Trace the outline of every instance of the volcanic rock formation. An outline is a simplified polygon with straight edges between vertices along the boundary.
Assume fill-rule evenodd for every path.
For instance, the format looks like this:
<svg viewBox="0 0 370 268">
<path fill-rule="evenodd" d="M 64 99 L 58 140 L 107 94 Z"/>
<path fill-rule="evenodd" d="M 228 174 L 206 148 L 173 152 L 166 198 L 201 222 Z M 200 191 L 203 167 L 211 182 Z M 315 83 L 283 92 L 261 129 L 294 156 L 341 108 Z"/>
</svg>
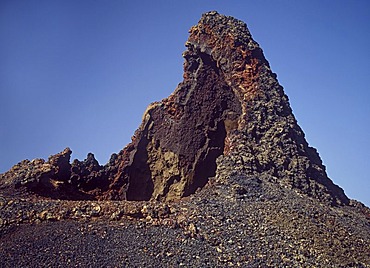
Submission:
<svg viewBox="0 0 370 268">
<path fill-rule="evenodd" d="M 0 267 L 255 267 L 370 267 L 370 209 L 355 200 L 349 200 L 341 189 L 328 178 L 317 151 L 309 146 L 293 115 L 288 100 L 258 45 L 252 38 L 245 24 L 233 18 L 210 12 L 203 15 L 198 24 L 191 28 L 184 55 L 184 80 L 168 98 L 150 105 L 144 114 L 142 123 L 127 146 L 117 154 L 113 154 L 107 165 L 101 166 L 90 152 L 84 161 L 75 160 L 70 164 L 71 149 L 67 148 L 62 152 L 49 157 L 47 161 L 40 159 L 22 161 L 0 176 Z"/>
<path fill-rule="evenodd" d="M 210 178 L 214 177 L 221 182 L 230 176 L 242 174 L 243 180 L 266 180 L 287 188 L 291 188 L 326 203 L 335 204 L 348 204 L 349 200 L 341 189 L 329 179 L 317 151 L 309 145 L 291 110 L 288 99 L 263 54 L 262 50 L 252 37 L 245 23 L 231 17 L 227 17 L 214 12 L 210 12 L 203 15 L 198 24 L 190 29 L 190 35 L 186 44 L 187 50 L 182 54 L 185 60 L 183 80 L 169 97 L 159 102 L 152 103 L 144 113 L 142 123 L 132 138 L 132 142 L 117 154 L 113 154 L 109 162 L 104 166 L 100 166 L 91 153 L 84 162 L 76 160 L 70 165 L 69 160 L 71 152 L 68 148 L 55 156 L 51 156 L 47 162 L 43 160 L 23 161 L 1 176 L 0 185 L 2 189 L 25 189 L 34 193 L 54 198 L 75 199 L 136 200 L 174 200 L 191 194 L 206 185 Z"/>
</svg>

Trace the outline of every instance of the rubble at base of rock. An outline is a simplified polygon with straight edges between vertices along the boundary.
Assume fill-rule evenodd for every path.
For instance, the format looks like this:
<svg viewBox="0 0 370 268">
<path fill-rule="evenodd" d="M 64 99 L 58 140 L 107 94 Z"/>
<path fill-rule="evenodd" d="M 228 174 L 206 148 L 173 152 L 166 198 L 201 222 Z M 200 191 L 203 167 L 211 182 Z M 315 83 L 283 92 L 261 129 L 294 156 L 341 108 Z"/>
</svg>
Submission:
<svg viewBox="0 0 370 268">
<path fill-rule="evenodd" d="M 369 260 L 368 247 L 370 239 L 370 209 L 356 202 L 350 206 L 330 206 L 324 205 L 314 198 L 309 198 L 299 193 L 253 177 L 248 178 L 236 173 L 230 177 L 218 182 L 214 178 L 199 192 L 175 202 L 143 201 L 78 201 L 0 198 L 0 258 L 5 267 L 11 263 L 20 266 L 35 264 L 39 258 L 46 259 L 48 266 L 57 266 L 63 263 L 86 266 L 139 266 L 154 267 L 166 263 L 168 267 L 180 265 L 203 267 L 207 266 L 227 267 L 232 265 L 238 267 L 282 266 L 297 267 L 368 267 Z M 33 248 L 39 251 L 31 261 L 27 256 Z M 54 250 L 60 251 L 62 255 L 51 258 L 50 252 Z M 76 243 L 82 243 L 83 248 L 75 247 Z M 69 254 L 74 247 L 73 259 Z M 25 247 L 32 240 L 32 247 Z M 128 257 L 121 259 L 122 254 Z"/>
</svg>

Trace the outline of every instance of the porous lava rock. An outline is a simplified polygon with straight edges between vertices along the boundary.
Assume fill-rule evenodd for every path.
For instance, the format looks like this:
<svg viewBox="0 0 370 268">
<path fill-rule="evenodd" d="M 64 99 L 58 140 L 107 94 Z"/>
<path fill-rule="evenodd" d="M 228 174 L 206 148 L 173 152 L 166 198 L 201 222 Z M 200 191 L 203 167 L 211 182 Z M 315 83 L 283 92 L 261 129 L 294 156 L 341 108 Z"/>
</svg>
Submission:
<svg viewBox="0 0 370 268">
<path fill-rule="evenodd" d="M 144 113 L 142 122 L 132 138 L 132 142 L 117 154 L 113 154 L 109 162 L 104 166 L 100 166 L 91 153 L 84 162 L 76 160 L 69 165 L 70 149 L 51 157 L 46 163 L 42 160 L 23 161 L 1 176 L 0 183 L 1 187 L 24 187 L 38 194 L 54 197 L 118 200 L 175 200 L 193 193 L 206 185 L 210 178 L 215 177 L 220 184 L 236 174 L 241 178 L 253 178 L 253 182 L 263 180 L 275 183 L 280 186 L 294 189 L 301 193 L 331 204 L 348 204 L 349 200 L 341 189 L 328 178 L 323 164 L 316 150 L 308 145 L 302 130 L 298 125 L 282 87 L 278 82 L 276 74 L 272 72 L 260 46 L 254 41 L 245 23 L 231 17 L 221 15 L 216 12 L 208 12 L 202 16 L 198 24 L 190 29 L 190 35 L 186 44 L 183 80 L 169 97 L 161 101 L 152 103 Z M 248 192 L 248 188 L 240 188 L 236 191 Z"/>
</svg>

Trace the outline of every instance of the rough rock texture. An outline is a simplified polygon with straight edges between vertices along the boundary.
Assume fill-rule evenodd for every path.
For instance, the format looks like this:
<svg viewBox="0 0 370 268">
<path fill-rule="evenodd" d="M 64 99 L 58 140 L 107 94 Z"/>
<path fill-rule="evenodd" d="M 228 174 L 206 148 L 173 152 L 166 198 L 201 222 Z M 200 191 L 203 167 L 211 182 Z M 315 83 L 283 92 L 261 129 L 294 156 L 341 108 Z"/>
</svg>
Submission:
<svg viewBox="0 0 370 268">
<path fill-rule="evenodd" d="M 360 203 L 347 198 L 342 189 L 329 180 L 317 151 L 309 146 L 292 112 L 288 100 L 258 45 L 252 38 L 244 22 L 212 12 L 203 15 L 198 24 L 191 28 L 184 55 L 184 80 L 168 98 L 150 105 L 144 113 L 142 123 L 127 146 L 117 154 L 113 154 L 107 165 L 101 166 L 90 153 L 84 161 L 75 160 L 70 164 L 70 148 L 47 159 L 24 160 L 0 176 L 0 263 L 5 267 L 34 267 L 42 264 L 46 267 L 86 266 L 91 267 L 180 267 L 370 267 L 370 209 Z"/>
</svg>

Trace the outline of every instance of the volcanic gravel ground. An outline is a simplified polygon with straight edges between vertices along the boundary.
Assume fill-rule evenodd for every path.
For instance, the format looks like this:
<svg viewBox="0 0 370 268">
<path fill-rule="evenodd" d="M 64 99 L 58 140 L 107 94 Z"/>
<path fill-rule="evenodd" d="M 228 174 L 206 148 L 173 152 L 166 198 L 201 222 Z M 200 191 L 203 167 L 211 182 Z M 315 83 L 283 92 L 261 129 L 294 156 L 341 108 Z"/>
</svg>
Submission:
<svg viewBox="0 0 370 268">
<path fill-rule="evenodd" d="M 212 247 L 195 238 L 187 239 L 181 231 L 162 227 L 145 228 L 140 224 L 136 225 L 128 224 L 120 225 L 92 224 L 80 224 L 76 222 L 56 222 L 54 223 L 44 223 L 36 225 L 15 227 L 8 233 L 1 237 L 0 259 L 2 260 L 2 267 L 122 267 L 126 266 L 135 267 L 175 267 L 183 265 L 190 266 L 201 266 L 207 262 L 207 255 L 212 256 Z M 205 254 L 200 257 L 200 253 Z"/>
<path fill-rule="evenodd" d="M 169 203 L 169 214 L 160 219 L 155 213 L 140 215 L 136 213 L 136 217 L 124 217 L 119 220 L 108 219 L 104 213 L 105 207 L 109 202 L 101 203 L 101 216 L 86 218 L 57 220 L 50 215 L 50 220 L 43 219 L 26 224 L 13 223 L 2 228 L 0 239 L 0 267 L 191 267 L 370 267 L 370 226 L 368 217 L 356 207 L 329 207 L 289 189 L 280 188 L 275 185 L 255 179 L 244 180 L 243 184 L 237 180 L 232 180 L 207 186 L 201 191 L 176 203 Z M 7 207 L 13 211 L 17 207 L 5 206 L 2 213 L 8 216 Z M 149 210 L 150 204 L 141 203 L 142 211 Z M 50 210 L 51 201 L 45 201 L 44 205 Z M 23 213 L 26 208 L 21 206 Z M 243 187 L 249 187 L 246 192 Z M 86 201 L 86 206 L 92 204 Z"/>
</svg>

